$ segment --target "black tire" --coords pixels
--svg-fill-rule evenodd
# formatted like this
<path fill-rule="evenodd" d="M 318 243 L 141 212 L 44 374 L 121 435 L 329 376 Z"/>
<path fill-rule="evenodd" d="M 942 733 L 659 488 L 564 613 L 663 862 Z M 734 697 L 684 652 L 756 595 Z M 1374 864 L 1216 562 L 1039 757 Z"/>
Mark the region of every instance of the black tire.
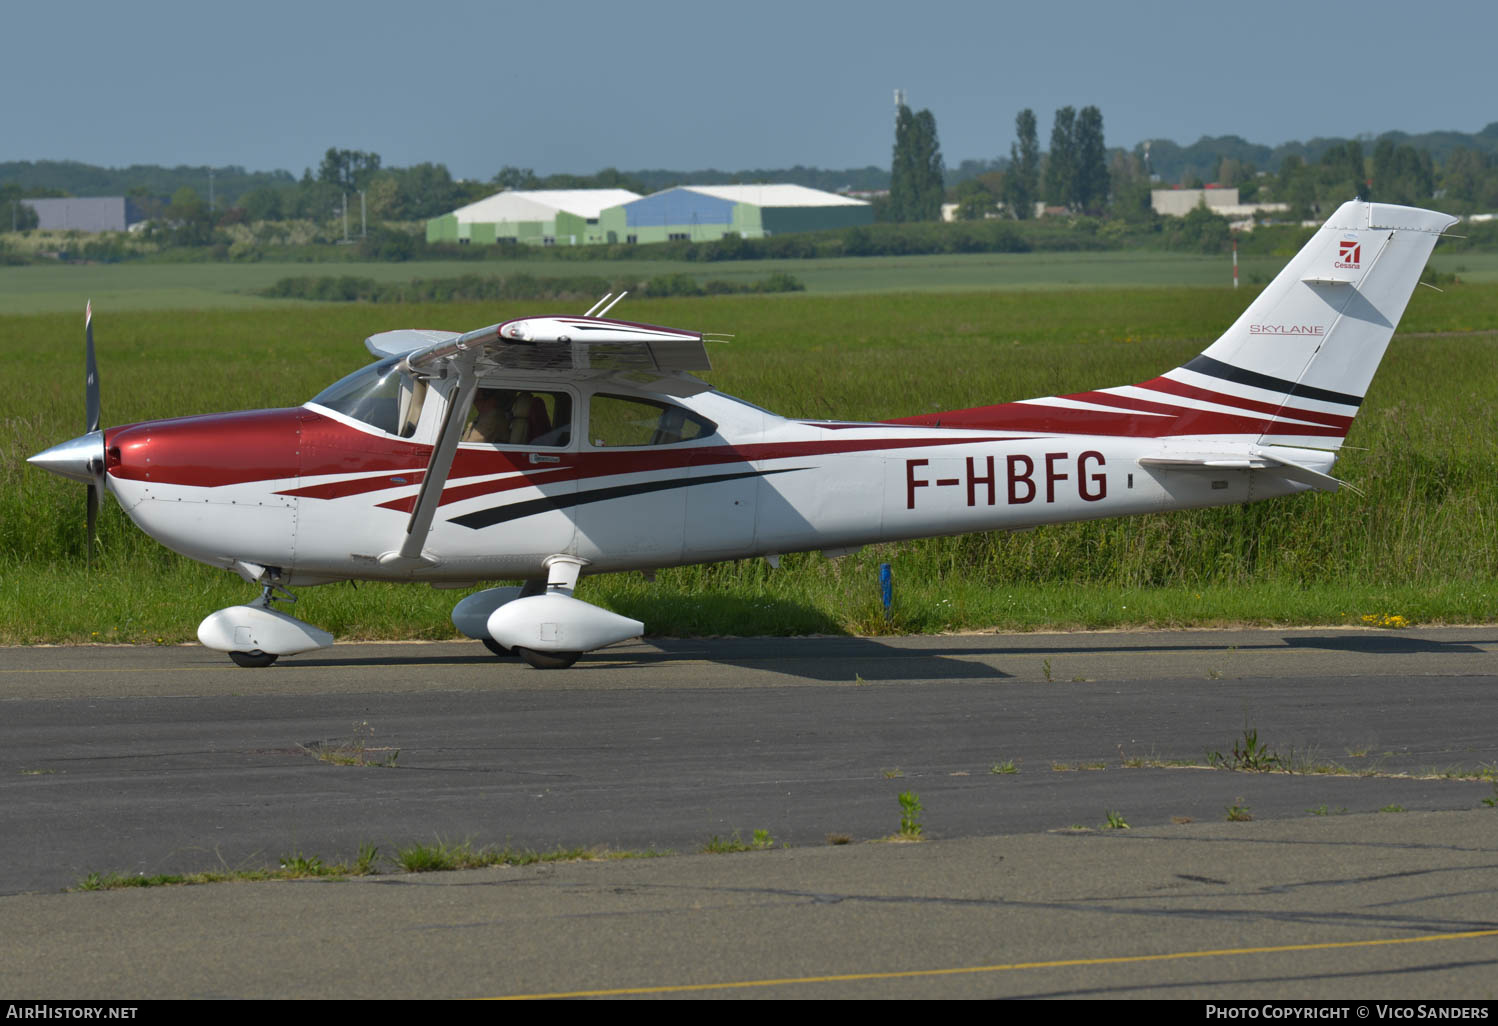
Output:
<path fill-rule="evenodd" d="M 563 669 L 571 667 L 580 657 L 581 652 L 544 652 L 517 646 L 514 651 L 531 666 L 538 669 Z"/>
<path fill-rule="evenodd" d="M 261 668 L 271 666 L 278 658 L 278 654 L 267 653 L 257 649 L 246 652 L 232 652 L 228 653 L 232 661 L 238 666 L 248 668 Z"/>
<path fill-rule="evenodd" d="M 510 658 L 515 654 L 513 650 L 503 645 L 491 638 L 479 639 L 486 648 L 494 655 L 501 658 Z"/>

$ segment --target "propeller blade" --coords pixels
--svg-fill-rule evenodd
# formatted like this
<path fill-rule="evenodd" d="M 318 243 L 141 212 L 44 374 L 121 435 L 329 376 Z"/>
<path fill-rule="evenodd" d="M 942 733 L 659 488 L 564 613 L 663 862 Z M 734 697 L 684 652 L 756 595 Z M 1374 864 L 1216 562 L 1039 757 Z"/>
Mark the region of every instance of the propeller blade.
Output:
<path fill-rule="evenodd" d="M 86 303 L 85 324 L 85 404 L 86 432 L 98 431 L 101 415 L 100 392 L 92 327 L 92 309 L 90 300 Z M 86 565 L 90 567 L 98 540 L 97 523 L 100 504 L 99 480 L 87 484 L 86 509 Z M 94 469 L 96 473 L 102 470 L 102 465 Z"/>
<path fill-rule="evenodd" d="M 86 410 L 86 419 L 85 432 L 97 431 L 100 421 L 100 395 L 93 337 L 91 299 L 86 305 L 85 400 Z"/>
<path fill-rule="evenodd" d="M 87 524 L 86 545 L 86 565 L 91 567 L 93 554 L 98 541 L 97 532 L 97 520 L 99 509 L 99 489 L 93 484 L 88 484 L 87 491 L 86 520 Z"/>

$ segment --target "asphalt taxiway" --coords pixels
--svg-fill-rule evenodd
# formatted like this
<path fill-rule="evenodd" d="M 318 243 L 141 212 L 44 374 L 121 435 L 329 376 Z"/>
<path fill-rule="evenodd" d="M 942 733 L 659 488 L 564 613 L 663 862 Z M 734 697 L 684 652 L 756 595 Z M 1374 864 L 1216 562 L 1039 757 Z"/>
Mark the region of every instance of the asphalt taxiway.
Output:
<path fill-rule="evenodd" d="M 476 644 L 346 645 L 249 671 L 197 647 L 0 649 L 0 990 L 11 994 L 448 996 L 594 992 L 870 996 L 1042 994 L 1490 996 L 1498 954 L 1498 809 L 1491 774 L 1498 765 L 1498 627 L 1389 631 L 1296 630 L 659 641 L 593 652 L 571 670 L 546 672 L 494 659 Z M 293 853 L 335 860 L 435 839 L 538 849 L 575 846 L 676 856 L 358 880 L 58 894 L 88 872 L 151 873 L 261 866 Z M 728 856 L 692 855 L 713 838 L 749 840 L 761 830 L 778 849 Z M 924 842 L 897 845 L 902 793 L 919 797 Z M 319 747 L 363 748 L 362 767 L 318 761 Z M 1296 772 L 1206 769 L 1211 762 Z"/>

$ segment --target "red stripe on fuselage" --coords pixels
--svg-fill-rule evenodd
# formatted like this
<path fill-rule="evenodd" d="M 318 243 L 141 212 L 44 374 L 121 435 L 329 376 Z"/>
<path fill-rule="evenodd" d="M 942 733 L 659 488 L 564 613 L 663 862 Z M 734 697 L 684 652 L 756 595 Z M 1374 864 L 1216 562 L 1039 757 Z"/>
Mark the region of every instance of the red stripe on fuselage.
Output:
<path fill-rule="evenodd" d="M 1353 417 L 1296 408 L 1275 403 L 1252 400 L 1191 385 L 1163 376 L 1141 383 L 1137 387 L 1220 404 L 1297 419 L 1301 419 L 1333 427 L 1350 428 Z"/>
<path fill-rule="evenodd" d="M 323 499 L 340 498 L 369 492 L 420 484 L 425 474 L 425 468 L 417 470 L 407 469 L 398 474 L 383 474 L 278 491 L 277 495 Z"/>
<path fill-rule="evenodd" d="M 1142 416 L 1123 408 L 1117 413 L 1024 402 L 1017 402 L 892 420 L 886 423 L 944 427 L 956 429 L 1022 431 L 1042 433 L 1126 437 L 1162 437 L 1178 435 L 1217 434 L 1261 435 L 1283 428 L 1279 433 L 1339 437 L 1345 436 L 1346 430 L 1341 427 L 1282 424 L 1271 419 L 1162 406 L 1169 416 Z M 1060 398 L 1090 401 L 1093 392 Z M 1154 404 L 1126 400 L 1137 410 Z M 1123 405 L 1119 397 L 1111 396 L 1109 405 Z"/>
<path fill-rule="evenodd" d="M 487 494 L 496 494 L 521 488 L 631 474 L 758 461 L 911 448 L 1015 440 L 1007 438 L 981 437 L 977 438 L 879 439 L 761 443 L 727 446 L 610 452 L 557 453 L 567 463 L 541 473 L 507 461 L 508 469 L 521 470 L 519 475 L 469 484 L 451 484 L 443 490 L 440 506 Z M 415 494 L 381 503 L 380 507 L 409 513 L 415 506 Z M 489 458 L 511 456 L 528 458 L 528 453 L 486 453 Z M 495 462 L 484 473 L 502 473 L 507 467 Z"/>
<path fill-rule="evenodd" d="M 119 478 L 196 487 L 210 487 L 343 474 L 369 475 L 289 489 L 280 494 L 311 498 L 331 499 L 401 486 L 390 477 L 403 476 L 411 486 L 420 482 L 431 453 L 432 447 L 357 429 L 304 407 L 218 414 L 139 423 L 108 429 L 105 446 L 121 452 L 108 471 Z M 676 447 L 622 451 L 507 450 L 467 447 L 456 452 L 443 502 L 467 496 L 562 481 L 732 463 L 1010 440 L 990 437 L 842 439 L 755 443 L 733 446 Z M 531 465 L 532 452 L 558 456 L 562 465 Z M 463 485 L 463 479 L 509 473 L 509 478 Z M 386 505 L 408 510 L 415 496 Z"/>
<path fill-rule="evenodd" d="M 1203 410 L 1106 392 L 1099 391 L 1071 395 L 1066 398 L 1078 401 L 1110 406 L 1143 413 L 1162 414 L 1174 418 L 1176 434 L 1243 433 L 1215 430 L 1211 427 L 1198 427 L 1199 424 L 1217 425 L 1223 423 L 1223 417 L 1240 421 L 1251 431 L 1267 431 L 1274 422 L 1274 417 L 1262 418 L 1246 414 L 1236 415 L 1218 411 Z M 1307 428 L 1306 433 L 1320 435 L 1330 434 L 1345 435 L 1346 426 L 1332 426 L 1318 423 L 1313 425 L 1299 425 Z M 1279 411 L 1289 416 L 1289 411 Z"/>

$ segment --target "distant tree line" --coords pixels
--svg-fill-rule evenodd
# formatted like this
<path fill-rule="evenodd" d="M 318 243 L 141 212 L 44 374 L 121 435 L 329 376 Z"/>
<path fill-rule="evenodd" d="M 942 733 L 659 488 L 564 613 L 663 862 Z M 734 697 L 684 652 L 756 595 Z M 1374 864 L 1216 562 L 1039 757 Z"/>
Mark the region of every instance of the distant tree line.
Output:
<path fill-rule="evenodd" d="M 1352 141 L 1344 138 L 1315 138 L 1305 142 L 1291 141 L 1274 147 L 1251 143 L 1238 136 L 1205 137 L 1185 147 L 1166 139 L 1148 140 L 1150 171 L 1169 183 L 1183 183 L 1193 179 L 1212 180 L 1224 160 L 1233 160 L 1268 171 L 1277 171 L 1288 157 L 1298 157 L 1303 164 L 1312 165 L 1319 163 L 1328 151 Z M 1475 133 L 1444 131 L 1412 135 L 1401 132 L 1386 132 L 1374 139 L 1365 137 L 1358 140 L 1364 146 L 1374 146 L 1386 140 L 1397 146 L 1407 145 L 1418 151 L 1428 151 L 1436 165 L 1445 165 L 1459 148 L 1498 156 L 1498 121 Z"/>
<path fill-rule="evenodd" d="M 1127 150 L 1105 147 L 1102 112 L 1095 106 L 1055 110 L 1047 150 L 1041 151 L 1036 112 L 1019 111 L 1008 156 L 966 161 L 950 172 L 944 165 L 933 112 L 900 106 L 890 167 L 821 172 L 815 168 L 729 173 L 603 170 L 593 175 L 537 175 L 532 169 L 505 165 L 484 181 L 456 181 L 442 163 L 387 167 L 378 153 L 332 147 L 298 179 L 286 172 L 252 173 L 237 167 L 213 169 L 212 203 L 204 193 L 210 168 L 102 169 L 72 162 L 0 162 L 0 232 L 35 228 L 37 217 L 21 200 L 73 194 L 126 194 L 150 220 L 145 242 L 203 251 L 212 258 L 255 259 L 296 246 L 310 247 L 302 258 L 402 260 L 417 256 L 481 261 L 495 255 L 544 257 L 521 247 L 429 247 L 411 225 L 506 189 L 624 188 L 641 194 L 684 181 L 791 180 L 825 188 L 836 182 L 876 187 L 882 174 L 889 191 L 874 201 L 877 223 L 871 229 L 643 247 L 570 247 L 543 255 L 548 259 L 633 259 L 636 255 L 703 260 L 968 251 L 1019 251 L 1041 242 L 1044 246 L 1111 244 L 1124 239 L 1210 251 L 1228 244 L 1227 223 L 1205 211 L 1186 219 L 1161 219 L 1152 211 L 1150 191 L 1173 183 L 1162 168 L 1181 168 L 1185 187 L 1236 187 L 1243 203 L 1285 203 L 1287 221 L 1318 220 L 1348 198 L 1437 207 L 1457 214 L 1498 210 L 1498 121 L 1478 133 L 1385 134 L 1374 140 L 1320 140 L 1268 150 L 1229 136 L 1181 147 L 1156 139 Z M 956 205 L 956 218 L 968 223 L 1028 221 L 1042 205 L 1077 227 L 1070 243 L 1048 230 L 1040 236 L 998 230 L 928 231 L 921 224 L 939 221 L 943 202 Z M 67 247 L 70 253 L 102 259 L 142 258 L 141 247 L 89 243 Z M 346 203 L 358 244 L 332 255 L 315 249 L 338 238 L 336 226 Z M 358 233 L 361 204 L 368 219 L 368 233 Z M 1094 219 L 1108 229 L 1091 240 Z M 166 194 L 155 191 L 168 182 L 179 183 Z"/>
<path fill-rule="evenodd" d="M 212 174 L 215 199 L 223 206 L 231 205 L 247 192 L 258 187 L 295 185 L 296 177 L 286 170 L 252 172 L 236 165 L 218 167 L 137 165 L 121 168 L 108 168 L 75 161 L 0 161 L 0 187 L 16 184 L 32 196 L 154 196 L 163 202 L 181 187 L 190 186 L 206 195 L 209 191 L 209 179 Z"/>
<path fill-rule="evenodd" d="M 693 275 L 682 273 L 657 276 L 647 279 L 582 275 L 539 277 L 523 273 L 500 276 L 470 274 L 440 279 L 418 279 L 406 282 L 380 282 L 371 278 L 354 276 L 307 276 L 283 278 L 258 292 L 262 296 L 320 301 L 390 303 L 521 300 L 595 298 L 606 293 L 632 292 L 653 298 L 803 291 L 805 286 L 792 275 L 777 271 L 756 282 L 700 281 Z"/>
<path fill-rule="evenodd" d="M 944 170 L 934 115 L 928 108 L 915 114 L 902 103 L 897 110 L 895 139 L 888 200 L 882 212 L 882 220 L 897 222 L 929 221 L 939 219 L 944 195 Z"/>
<path fill-rule="evenodd" d="M 1359 140 L 1320 140 L 1286 147 L 1275 172 L 1263 170 L 1252 158 L 1272 152 L 1232 137 L 1196 143 L 1192 160 L 1205 160 L 1212 143 L 1223 143 L 1223 153 L 1203 175 L 1181 159 L 1181 149 L 1161 140 L 1141 144 L 1132 151 L 1105 148 L 1101 110 L 1093 105 L 1077 111 L 1067 106 L 1055 111 L 1049 151 L 1039 152 L 1035 114 L 1029 109 L 1019 112 L 1009 157 L 955 184 L 945 195 L 959 219 L 978 220 L 1001 216 L 1026 220 L 1038 203 L 1073 214 L 1105 217 L 1136 225 L 1154 221 L 1149 192 L 1175 184 L 1158 170 L 1161 163 L 1182 168 L 1186 176 L 1179 184 L 1189 189 L 1213 185 L 1238 189 L 1241 203 L 1286 204 L 1285 218 L 1298 221 L 1322 218 L 1346 200 L 1354 197 L 1398 204 L 1434 206 L 1457 214 L 1498 210 L 1498 122 L 1474 136 L 1451 132 L 1411 137 L 1392 132 L 1378 138 L 1369 153 Z M 1438 141 L 1445 159 L 1409 140 Z"/>
<path fill-rule="evenodd" d="M 28 230 L 36 227 L 38 222 L 36 211 L 19 201 L 26 198 L 44 198 L 64 195 L 61 191 L 42 187 L 24 187 L 14 183 L 0 184 L 0 231 L 13 230 Z"/>
<path fill-rule="evenodd" d="M 957 204 L 957 219 L 978 220 L 996 216 L 1001 201 L 1010 219 L 1025 220 L 1034 216 L 1036 203 L 1077 214 L 1100 215 L 1107 211 L 1110 200 L 1109 152 L 1104 142 L 1102 113 L 1093 105 L 1079 111 L 1069 105 L 1055 111 L 1048 152 L 1040 153 L 1037 122 L 1033 109 L 1020 110 L 1015 122 L 1016 141 L 1011 145 L 1010 158 L 1003 166 L 958 183 L 948 200 Z"/>

